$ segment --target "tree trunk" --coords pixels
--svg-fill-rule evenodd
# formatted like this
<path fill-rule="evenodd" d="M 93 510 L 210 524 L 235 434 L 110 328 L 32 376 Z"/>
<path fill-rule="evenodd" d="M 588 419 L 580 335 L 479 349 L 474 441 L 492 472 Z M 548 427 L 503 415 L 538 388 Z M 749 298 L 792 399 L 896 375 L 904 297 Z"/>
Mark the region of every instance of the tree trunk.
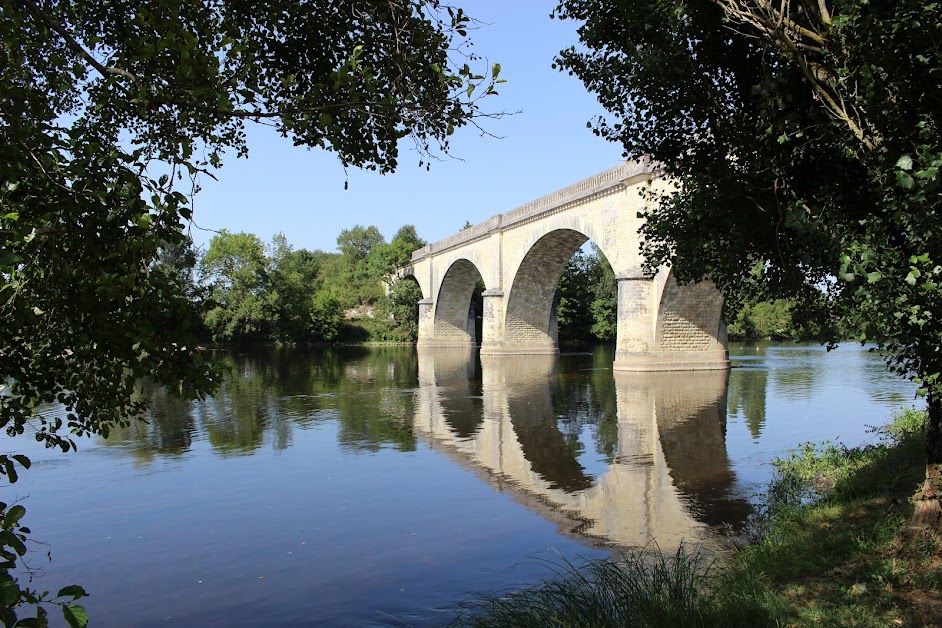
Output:
<path fill-rule="evenodd" d="M 932 539 L 942 545 L 942 504 L 939 497 L 942 492 L 942 397 L 937 393 L 930 392 L 927 397 L 928 403 L 928 417 L 926 437 L 926 476 L 922 490 L 914 495 L 915 509 L 911 522 L 912 530 L 915 536 Z"/>

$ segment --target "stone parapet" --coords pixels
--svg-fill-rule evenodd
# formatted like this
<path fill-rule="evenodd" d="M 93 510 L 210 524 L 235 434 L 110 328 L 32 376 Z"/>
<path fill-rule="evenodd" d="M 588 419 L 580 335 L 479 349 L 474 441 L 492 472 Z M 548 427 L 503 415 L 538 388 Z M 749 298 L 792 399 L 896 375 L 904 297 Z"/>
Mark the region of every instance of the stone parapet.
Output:
<path fill-rule="evenodd" d="M 415 263 L 426 257 L 488 236 L 496 232 L 513 226 L 518 223 L 534 219 L 570 203 L 613 188 L 623 186 L 628 181 L 642 175 L 654 175 L 657 169 L 648 158 L 637 161 L 624 162 L 610 169 L 535 200 L 502 214 L 497 215 L 483 222 L 436 242 L 428 244 L 412 253 L 411 260 Z"/>

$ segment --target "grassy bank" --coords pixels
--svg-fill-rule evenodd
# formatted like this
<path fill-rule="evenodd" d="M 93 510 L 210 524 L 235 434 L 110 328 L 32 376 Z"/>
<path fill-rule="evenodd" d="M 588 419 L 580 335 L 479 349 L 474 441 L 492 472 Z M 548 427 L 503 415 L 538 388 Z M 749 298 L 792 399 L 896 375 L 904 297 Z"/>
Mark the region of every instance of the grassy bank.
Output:
<path fill-rule="evenodd" d="M 778 461 L 776 476 L 754 521 L 751 538 L 730 556 L 715 559 L 685 547 L 672 557 L 650 552 L 627 555 L 618 561 L 588 561 L 579 565 L 559 565 L 556 577 L 530 589 L 469 603 L 453 623 L 460 626 L 807 626 L 911 626 L 942 625 L 942 562 L 937 546 L 913 538 L 906 525 L 913 508 L 909 500 L 920 485 L 924 471 L 924 412 L 901 412 L 892 424 L 880 430 L 879 443 L 851 449 L 833 445 L 805 445 L 788 460 Z"/>

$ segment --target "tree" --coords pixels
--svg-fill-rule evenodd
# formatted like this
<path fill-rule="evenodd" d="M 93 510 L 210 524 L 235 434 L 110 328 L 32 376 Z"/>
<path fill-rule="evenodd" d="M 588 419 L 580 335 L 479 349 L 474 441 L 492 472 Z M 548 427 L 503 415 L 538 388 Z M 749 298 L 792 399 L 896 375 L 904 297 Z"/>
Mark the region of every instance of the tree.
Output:
<path fill-rule="evenodd" d="M 283 234 L 276 234 L 270 247 L 271 282 L 270 284 L 273 315 L 274 336 L 278 341 L 295 342 L 304 342 L 314 340 L 330 340 L 315 333 L 310 323 L 315 295 L 321 291 L 323 282 L 319 275 L 321 270 L 317 254 L 305 249 L 294 250 L 289 244 Z"/>
<path fill-rule="evenodd" d="M 336 239 L 339 251 L 353 264 L 366 260 L 375 248 L 386 243 L 384 237 L 377 227 L 371 225 L 365 228 L 360 225 L 356 225 L 350 229 L 343 229 Z"/>
<path fill-rule="evenodd" d="M 205 323 L 211 332 L 214 340 L 225 342 L 239 342 L 264 339 L 272 331 L 274 315 L 269 263 L 263 242 L 255 235 L 244 233 L 233 233 L 223 230 L 211 239 L 208 250 L 199 263 L 202 280 L 209 288 L 210 306 L 204 317 Z"/>
<path fill-rule="evenodd" d="M 587 253 L 580 249 L 573 255 L 561 275 L 556 294 L 556 312 L 559 338 L 561 342 L 587 343 L 614 341 L 617 328 L 616 316 L 617 300 L 617 287 L 614 275 L 608 260 L 593 242 L 591 252 Z"/>
<path fill-rule="evenodd" d="M 917 497 L 916 524 L 942 539 L 942 511 L 939 500 L 942 454 L 942 319 L 939 284 L 942 279 L 942 227 L 939 222 L 939 171 L 942 155 L 942 4 L 917 1 L 811 0 L 655 0 L 649 4 L 612 4 L 598 0 L 562 0 L 555 15 L 580 21 L 579 34 L 585 48 L 564 50 L 557 60 L 561 68 L 579 76 L 611 115 L 594 123 L 595 133 L 622 144 L 629 158 L 651 157 L 677 189 L 659 194 L 647 211 L 643 247 L 649 272 L 666 263 L 681 282 L 710 277 L 728 295 L 731 312 L 747 296 L 757 300 L 794 299 L 794 317 L 826 322 L 824 332 L 836 341 L 839 327 L 862 330 L 859 340 L 875 341 L 889 354 L 888 365 L 919 384 L 928 404 L 926 483 Z M 750 274 L 755 267 L 761 270 L 758 282 Z"/>
<path fill-rule="evenodd" d="M 140 414 L 146 402 L 131 395 L 136 380 L 145 375 L 191 397 L 205 395 L 219 380 L 198 347 L 195 331 L 187 322 L 189 305 L 178 277 L 155 262 L 162 250 L 181 244 L 200 176 L 220 167 L 224 153 L 246 156 L 245 122 L 266 122 L 297 145 L 333 150 L 343 164 L 390 172 L 398 165 L 400 140 L 411 139 L 421 156 L 447 150 L 452 132 L 481 118 L 480 99 L 494 93 L 500 66 L 476 75 L 466 51 L 467 15 L 436 0 L 347 0 L 298 3 L 276 0 L 249 3 L 187 0 L 156 3 L 31 0 L 0 2 L 0 205 L 0 379 L 6 389 L 0 399 L 0 423 L 12 437 L 31 426 L 40 440 L 66 450 L 74 447 L 73 435 L 102 434 Z M 17 621 L 18 607 L 49 599 L 21 587 L 8 571 L 23 553 L 14 538 L 22 513 L 0 504 L 7 535 L 2 536 L 3 622 Z M 1 455 L 0 473 L 15 482 L 15 464 L 28 465 L 26 458 Z M 79 607 L 63 602 L 67 620 L 75 622 Z M 56 403 L 55 412 L 38 413 L 46 403 Z"/>
<path fill-rule="evenodd" d="M 371 225 L 365 228 L 357 224 L 354 228 L 342 230 L 337 240 L 340 253 L 339 272 L 342 288 L 338 293 L 343 296 L 344 307 L 352 307 L 367 303 L 371 304 L 383 296 L 380 277 L 375 267 L 374 255 L 386 245 L 385 239 L 377 227 Z"/>
<path fill-rule="evenodd" d="M 415 226 L 410 224 L 402 227 L 398 230 L 389 244 L 382 244 L 373 248 L 369 257 L 369 273 L 373 278 L 385 281 L 390 288 L 395 283 L 397 270 L 409 265 L 412 253 L 426 244 L 417 234 Z"/>
<path fill-rule="evenodd" d="M 389 292 L 381 302 L 382 309 L 394 322 L 400 342 L 415 342 L 418 338 L 418 303 L 422 298 L 421 289 L 416 281 L 410 278 L 405 278 L 394 282 L 390 287 Z"/>
<path fill-rule="evenodd" d="M 597 260 L 593 268 L 591 279 L 592 293 L 593 297 L 590 306 L 593 324 L 590 331 L 597 341 L 606 342 L 612 342 L 616 339 L 617 329 L 617 283 L 613 269 L 607 259 L 598 247 L 593 243 L 592 247 Z"/>
<path fill-rule="evenodd" d="M 415 225 L 411 224 L 406 224 L 401 227 L 392 238 L 392 243 L 401 242 L 411 248 L 410 257 L 411 259 L 411 253 L 427 244 L 426 241 L 418 236 Z M 404 261 L 408 262 L 408 258 Z"/>
<path fill-rule="evenodd" d="M 592 314 L 591 309 L 592 294 L 591 277 L 595 258 L 587 255 L 580 248 L 571 258 L 564 269 L 558 284 L 555 297 L 556 305 L 556 315 L 559 339 L 566 342 L 583 343 L 591 341 Z"/>
<path fill-rule="evenodd" d="M 324 341 L 331 341 L 337 338 L 343 318 L 343 308 L 339 299 L 328 289 L 320 289 L 310 297 L 310 304 L 307 317 L 307 329 L 310 337 L 315 340 Z"/>

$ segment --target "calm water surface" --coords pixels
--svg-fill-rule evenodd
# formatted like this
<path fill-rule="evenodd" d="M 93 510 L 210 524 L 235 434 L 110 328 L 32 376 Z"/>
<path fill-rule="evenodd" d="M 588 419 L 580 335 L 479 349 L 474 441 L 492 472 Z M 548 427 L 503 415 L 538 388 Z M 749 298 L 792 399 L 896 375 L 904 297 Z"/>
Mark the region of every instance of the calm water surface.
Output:
<path fill-rule="evenodd" d="M 40 546 L 31 562 L 45 571 L 36 584 L 41 591 L 79 582 L 93 595 L 85 603 L 96 626 L 433 625 L 444 623 L 467 596 L 532 583 L 547 575 L 546 559 L 609 555 L 611 549 L 656 543 L 665 550 L 686 539 L 717 548 L 745 525 L 754 497 L 771 477 L 770 460 L 804 441 L 830 439 L 852 444 L 874 439 L 867 426 L 881 425 L 897 408 L 914 405 L 913 386 L 886 373 L 878 356 L 852 345 L 829 353 L 819 346 L 732 345 L 733 369 L 728 373 L 613 374 L 611 350 L 549 357 L 482 359 L 473 353 L 396 348 L 236 353 L 228 358 L 233 371 L 216 398 L 202 402 L 180 402 L 157 390 L 144 389 L 154 408 L 148 421 L 117 432 L 108 440 L 83 441 L 76 455 L 38 449 L 25 437 L 2 445 L 31 455 L 34 465 L 4 498 L 26 497 L 27 523 L 52 552 L 51 563 Z"/>

